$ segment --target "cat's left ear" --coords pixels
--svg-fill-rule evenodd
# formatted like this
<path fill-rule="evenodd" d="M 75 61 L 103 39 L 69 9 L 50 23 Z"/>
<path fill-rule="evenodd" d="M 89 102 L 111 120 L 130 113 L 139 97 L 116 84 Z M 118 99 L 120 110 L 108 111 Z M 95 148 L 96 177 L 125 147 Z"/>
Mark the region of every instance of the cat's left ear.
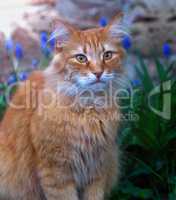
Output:
<path fill-rule="evenodd" d="M 56 43 L 55 41 L 56 49 L 62 49 L 70 40 L 73 35 L 76 31 L 76 28 L 75 28 L 70 24 L 61 20 L 57 20 L 53 22 L 52 26 L 52 30 L 54 30 L 54 31 L 51 35 L 50 39 L 49 40 L 55 39 Z"/>
<path fill-rule="evenodd" d="M 121 12 L 119 12 L 110 22 L 106 27 L 107 28 L 105 28 L 109 38 L 116 39 L 122 40 L 121 39 L 125 36 L 129 35 L 129 31 L 128 29 L 129 25 L 127 25 L 127 21 L 123 13 Z"/>

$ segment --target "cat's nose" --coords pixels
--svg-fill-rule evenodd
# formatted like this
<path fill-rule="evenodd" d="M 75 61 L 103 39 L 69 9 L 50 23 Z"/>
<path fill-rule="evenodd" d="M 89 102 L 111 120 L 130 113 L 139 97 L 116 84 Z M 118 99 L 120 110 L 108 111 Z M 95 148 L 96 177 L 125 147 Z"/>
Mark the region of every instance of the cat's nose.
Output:
<path fill-rule="evenodd" d="M 95 72 L 94 74 L 98 80 L 100 79 L 103 73 L 104 72 Z"/>

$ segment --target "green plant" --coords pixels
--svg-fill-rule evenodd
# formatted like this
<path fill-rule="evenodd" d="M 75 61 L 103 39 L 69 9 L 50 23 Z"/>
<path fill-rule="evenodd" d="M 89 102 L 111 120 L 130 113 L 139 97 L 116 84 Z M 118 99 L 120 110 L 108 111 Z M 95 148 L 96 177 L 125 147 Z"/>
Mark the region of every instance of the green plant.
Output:
<path fill-rule="evenodd" d="M 0 83 L 0 120 L 1 120 L 6 109 L 7 104 L 6 101 L 5 95 L 7 87 L 5 83 Z"/>
<path fill-rule="evenodd" d="M 174 79 L 172 70 L 175 66 L 175 62 L 167 65 L 162 63 L 157 59 L 154 59 L 157 73 L 157 80 L 153 80 L 148 71 L 148 68 L 143 59 L 139 55 L 139 65 L 135 66 L 137 74 L 140 80 L 141 84 L 133 87 L 133 89 L 138 91 L 133 100 L 134 104 L 132 108 L 128 108 L 122 112 L 126 113 L 130 111 L 138 116 L 138 120 L 126 122 L 121 129 L 120 143 L 123 154 L 121 156 L 123 168 L 122 176 L 119 185 L 115 187 L 110 198 L 112 200 L 126 200 L 143 199 L 162 200 L 166 199 L 171 200 L 176 200 L 176 111 L 176 82 Z M 169 105 L 171 108 L 171 113 L 170 118 L 166 119 L 158 115 L 152 111 L 148 103 L 149 99 L 148 98 L 152 90 L 154 90 L 158 85 L 160 92 L 153 96 L 150 100 L 151 105 L 160 111 L 163 106 L 163 99 L 164 95 L 169 94 L 168 98 L 171 97 L 171 101 Z M 164 88 L 165 83 L 169 83 L 171 87 L 169 91 Z"/>

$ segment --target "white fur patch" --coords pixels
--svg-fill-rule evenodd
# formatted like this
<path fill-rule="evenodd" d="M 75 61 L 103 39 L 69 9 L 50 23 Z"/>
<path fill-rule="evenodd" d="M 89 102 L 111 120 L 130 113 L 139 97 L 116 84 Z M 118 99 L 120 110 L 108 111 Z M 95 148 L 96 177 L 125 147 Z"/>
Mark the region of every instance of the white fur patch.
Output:
<path fill-rule="evenodd" d="M 95 83 L 96 86 L 97 77 L 92 73 L 90 73 L 86 76 L 81 76 L 77 75 L 76 80 L 78 84 L 82 87 L 86 87 L 90 85 Z M 114 74 L 112 73 L 103 72 L 102 76 L 101 76 L 99 84 L 98 82 L 97 85 L 101 85 L 101 81 L 102 83 L 106 83 L 114 78 Z"/>
<path fill-rule="evenodd" d="M 93 73 L 89 73 L 85 76 L 77 76 L 77 80 L 78 84 L 82 87 L 86 86 L 96 81 L 96 77 Z"/>
<path fill-rule="evenodd" d="M 114 77 L 114 73 L 108 73 L 105 71 L 102 75 L 100 79 L 101 81 L 106 82 L 107 82 L 113 79 Z"/>

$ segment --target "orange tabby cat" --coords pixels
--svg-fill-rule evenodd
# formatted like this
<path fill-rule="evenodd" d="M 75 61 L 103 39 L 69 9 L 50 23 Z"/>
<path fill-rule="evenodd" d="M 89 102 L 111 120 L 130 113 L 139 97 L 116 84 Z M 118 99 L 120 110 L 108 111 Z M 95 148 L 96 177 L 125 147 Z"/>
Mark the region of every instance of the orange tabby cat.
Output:
<path fill-rule="evenodd" d="M 81 31 L 62 21 L 57 22 L 58 29 L 52 34 L 57 40 L 55 56 L 50 66 L 43 72 L 35 72 L 31 76 L 25 83 L 21 83 L 9 106 L 1 125 L 0 142 L 0 200 L 103 200 L 105 196 L 110 190 L 118 175 L 118 150 L 115 142 L 118 123 L 118 116 L 119 112 L 116 103 L 113 99 L 116 89 L 116 83 L 117 74 L 120 73 L 121 63 L 124 52 L 121 46 L 121 39 L 124 33 L 122 22 L 122 16 L 120 13 L 109 25 L 104 28 L 99 28 Z"/>

